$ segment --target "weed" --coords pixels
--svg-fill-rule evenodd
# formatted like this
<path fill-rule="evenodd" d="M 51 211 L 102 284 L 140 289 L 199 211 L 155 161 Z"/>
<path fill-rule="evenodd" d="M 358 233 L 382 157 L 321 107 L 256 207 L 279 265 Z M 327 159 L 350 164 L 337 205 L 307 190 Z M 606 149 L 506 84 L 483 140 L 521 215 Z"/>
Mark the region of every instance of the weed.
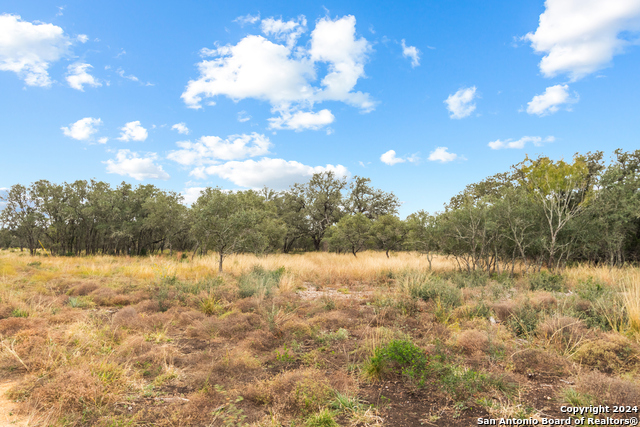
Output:
<path fill-rule="evenodd" d="M 283 351 L 281 354 L 277 349 L 275 352 L 277 361 L 284 364 L 287 364 L 295 362 L 296 358 L 292 355 L 289 352 L 289 350 L 285 344 L 283 347 Z"/>
<path fill-rule="evenodd" d="M 91 308 L 91 307 L 95 306 L 95 304 L 91 299 L 90 297 L 78 296 L 76 297 L 69 297 L 68 304 L 73 308 Z"/>
<path fill-rule="evenodd" d="M 255 265 L 253 269 L 250 273 L 242 275 L 238 280 L 239 294 L 239 298 L 246 298 L 257 294 L 257 295 L 266 297 L 270 295 L 273 289 L 279 286 L 280 279 L 284 272 L 284 267 L 279 268 L 271 271 L 265 269 L 259 265 Z"/>
<path fill-rule="evenodd" d="M 16 308 L 11 311 L 11 317 L 19 317 L 24 318 L 29 317 L 29 313 L 27 310 L 19 309 L 21 308 Z"/>
<path fill-rule="evenodd" d="M 520 337 L 530 338 L 533 331 L 535 331 L 539 321 L 539 312 L 533 307 L 529 301 L 527 301 L 519 306 L 514 308 L 513 311 L 506 322 L 507 327 L 517 336 Z"/>
<path fill-rule="evenodd" d="M 200 309 L 204 314 L 208 316 L 220 314 L 224 309 L 220 300 L 213 294 L 210 294 L 206 297 L 200 300 Z"/>
<path fill-rule="evenodd" d="M 319 412 L 308 417 L 305 423 L 305 427 L 337 427 L 339 426 L 335 420 L 332 412 L 327 409 L 324 409 Z"/>

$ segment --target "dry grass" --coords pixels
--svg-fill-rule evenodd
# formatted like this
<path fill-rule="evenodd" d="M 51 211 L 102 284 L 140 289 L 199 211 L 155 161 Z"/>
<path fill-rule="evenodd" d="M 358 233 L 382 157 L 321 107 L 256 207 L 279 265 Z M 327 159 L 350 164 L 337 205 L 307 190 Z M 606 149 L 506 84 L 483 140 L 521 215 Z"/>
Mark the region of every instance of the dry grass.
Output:
<path fill-rule="evenodd" d="M 190 261 L 168 256 L 137 258 L 103 256 L 81 257 L 33 257 L 17 252 L 0 251 L 0 378 L 18 378 L 10 397 L 19 402 L 19 413 L 33 425 L 242 425 L 303 425 L 334 416 L 341 424 L 383 425 L 387 413 L 400 405 L 370 407 L 366 387 L 372 387 L 361 373 L 366 360 L 391 341 L 410 341 L 440 365 L 436 370 L 452 381 L 472 369 L 519 377 L 525 390 L 528 376 L 565 377 L 581 371 L 576 390 L 614 400 L 613 387 L 622 386 L 627 400 L 638 391 L 628 384 L 637 380 L 640 330 L 640 270 L 576 267 L 564 271 L 568 292 L 530 291 L 527 276 L 506 280 L 457 274 L 455 260 L 436 256 L 430 271 L 426 258 L 410 253 L 398 253 L 387 259 L 384 253 L 366 252 L 354 256 L 323 253 L 266 256 L 236 255 L 225 260 L 223 275 L 218 275 L 216 253 Z M 588 323 L 585 316 L 598 307 L 592 300 L 580 300 L 575 294 L 590 277 L 624 300 L 623 322 L 612 332 Z M 443 407 L 475 407 L 475 400 L 454 402 L 434 376 L 423 390 L 407 383 L 402 393 L 426 393 Z M 490 414 L 516 414 L 532 402 L 495 391 L 485 402 Z M 532 329 L 517 337 L 511 328 L 514 320 Z M 438 425 L 456 422 L 443 413 Z M 486 394 L 472 394 L 469 399 L 488 398 Z M 446 299 L 456 296 L 455 304 L 447 305 Z M 609 388 L 597 389 L 598 380 Z M 607 374 L 590 374 L 595 368 Z"/>

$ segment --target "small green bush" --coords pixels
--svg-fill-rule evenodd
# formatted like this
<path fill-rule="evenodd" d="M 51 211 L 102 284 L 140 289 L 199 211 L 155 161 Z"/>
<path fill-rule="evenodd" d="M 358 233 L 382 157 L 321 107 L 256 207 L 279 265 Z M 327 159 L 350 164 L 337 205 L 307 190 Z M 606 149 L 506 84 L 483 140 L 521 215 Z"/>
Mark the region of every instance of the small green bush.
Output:
<path fill-rule="evenodd" d="M 534 291 L 539 290 L 551 291 L 556 292 L 560 292 L 565 290 L 565 281 L 564 277 L 560 274 L 553 274 L 546 271 L 541 271 L 538 273 L 536 273 L 529 276 L 530 290 Z"/>
<path fill-rule="evenodd" d="M 411 288 L 410 292 L 412 297 L 421 299 L 427 302 L 431 300 L 438 302 L 445 307 L 452 309 L 461 305 L 462 301 L 462 293 L 457 287 L 446 281 L 435 279 L 431 279 L 418 286 Z"/>
<path fill-rule="evenodd" d="M 394 340 L 383 346 L 376 348 L 375 352 L 366 362 L 364 368 L 364 372 L 366 376 L 374 380 L 382 378 L 391 373 L 399 373 L 403 376 L 420 385 L 424 385 L 428 370 L 429 359 L 423 350 L 416 346 L 411 342 L 407 340 Z"/>

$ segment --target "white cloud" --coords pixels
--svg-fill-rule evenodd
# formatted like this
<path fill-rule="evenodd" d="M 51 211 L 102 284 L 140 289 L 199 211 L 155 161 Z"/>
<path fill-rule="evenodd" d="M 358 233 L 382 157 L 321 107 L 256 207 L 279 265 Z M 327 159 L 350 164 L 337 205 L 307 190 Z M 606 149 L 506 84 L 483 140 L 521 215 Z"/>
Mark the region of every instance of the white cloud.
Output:
<path fill-rule="evenodd" d="M 472 102 L 476 97 L 476 87 L 474 86 L 469 88 L 461 88 L 456 93 L 451 95 L 443 102 L 447 104 L 447 108 L 450 113 L 450 118 L 459 119 L 469 116 L 476 108 L 476 104 Z"/>
<path fill-rule="evenodd" d="M 254 24 L 260 20 L 260 14 L 258 13 L 259 14 L 255 15 L 248 14 L 244 16 L 237 17 L 233 22 L 236 22 L 243 26 L 247 24 Z"/>
<path fill-rule="evenodd" d="M 181 193 L 183 197 L 183 203 L 188 206 L 196 202 L 202 193 L 207 187 L 188 187 Z"/>
<path fill-rule="evenodd" d="M 96 88 L 103 85 L 98 81 L 91 75 L 87 73 L 87 70 L 93 68 L 90 64 L 84 63 L 75 63 L 68 66 L 68 72 L 66 76 L 66 79 L 70 87 L 82 91 L 84 91 L 83 85 L 87 84 Z"/>
<path fill-rule="evenodd" d="M 528 33 L 524 38 L 530 41 L 532 48 L 538 53 L 545 55 L 538 66 L 545 77 L 552 77 L 566 72 L 572 80 L 576 80 L 605 67 L 612 61 L 614 55 L 622 53 L 624 49 L 634 43 L 629 35 L 640 30 L 640 0 L 546 0 L 545 4 L 546 10 L 540 15 L 539 26 L 534 33 Z"/>
<path fill-rule="evenodd" d="M 251 116 L 246 113 L 247 112 L 243 110 L 243 111 L 238 112 L 237 116 L 237 120 L 242 123 L 245 122 L 249 121 L 251 118 Z"/>
<path fill-rule="evenodd" d="M 187 141 L 177 142 L 177 145 L 182 149 L 170 152 L 167 158 L 186 166 L 210 164 L 214 164 L 220 161 L 236 160 L 265 155 L 269 153 L 269 150 L 272 144 L 267 136 L 255 132 L 250 134 L 233 135 L 225 139 L 215 136 L 204 136 L 194 143 Z"/>
<path fill-rule="evenodd" d="M 127 149 L 117 151 L 115 160 L 111 159 L 104 162 L 107 166 L 107 172 L 131 177 L 137 180 L 156 179 L 166 180 L 171 177 L 163 170 L 162 166 L 155 164 L 154 161 L 157 160 L 157 153 L 148 153 L 143 157 L 139 157 L 138 153 L 132 152 Z"/>
<path fill-rule="evenodd" d="M 572 104 L 577 102 L 579 98 L 576 93 L 573 98 L 569 93 L 569 86 L 565 84 L 547 87 L 543 94 L 534 96 L 531 102 L 529 102 L 526 110 L 528 114 L 535 114 L 539 116 L 545 116 L 557 112 L 562 104 L 567 104 L 568 108 Z"/>
<path fill-rule="evenodd" d="M 109 138 L 107 137 L 102 137 L 98 139 L 98 143 L 102 144 L 106 144 L 108 142 Z"/>
<path fill-rule="evenodd" d="M 438 161 L 444 163 L 452 161 L 458 159 L 463 159 L 463 158 L 453 153 L 448 152 L 448 147 L 438 147 L 430 153 L 428 160 L 433 161 Z"/>
<path fill-rule="evenodd" d="M 180 134 L 188 135 L 190 131 L 184 122 L 182 122 L 180 123 L 174 124 L 171 128 L 172 130 L 176 130 Z"/>
<path fill-rule="evenodd" d="M 394 164 L 407 162 L 414 163 L 419 163 L 420 159 L 417 152 L 409 156 L 401 157 L 397 157 L 395 150 L 390 150 L 380 155 L 380 160 L 384 163 L 390 165 L 394 165 Z"/>
<path fill-rule="evenodd" d="M 81 140 L 85 141 L 90 139 L 92 135 L 98 131 L 96 127 L 103 124 L 100 118 L 87 117 L 79 120 L 76 122 L 69 125 L 69 127 L 61 127 L 62 132 L 63 130 L 64 135 L 72 138 L 77 140 Z"/>
<path fill-rule="evenodd" d="M 407 160 L 400 158 L 396 157 L 396 152 L 393 150 L 389 150 L 381 155 L 380 160 L 384 163 L 388 165 L 392 165 L 405 162 Z"/>
<path fill-rule="evenodd" d="M 261 21 L 261 29 L 264 34 L 268 36 L 273 36 L 276 40 L 283 41 L 289 46 L 295 45 L 298 39 L 306 31 L 307 19 L 302 15 L 296 20 L 282 21 L 282 19 L 278 19 L 268 18 Z"/>
<path fill-rule="evenodd" d="M 270 123 L 269 128 L 274 129 L 289 129 L 299 131 L 310 129 L 313 130 L 318 130 L 327 125 L 332 124 L 336 117 L 327 109 L 323 109 L 316 113 L 310 112 L 296 112 L 292 114 L 288 112 L 283 112 L 280 117 L 278 117 L 267 119 Z"/>
<path fill-rule="evenodd" d="M 405 39 L 402 39 L 401 42 L 403 57 L 411 59 L 411 64 L 413 68 L 420 65 L 420 51 L 416 47 L 412 46 L 407 46 L 405 43 Z"/>
<path fill-rule="evenodd" d="M 121 68 L 120 68 L 115 72 L 121 77 L 135 82 L 139 82 L 140 81 L 139 78 L 134 75 L 126 75 L 124 70 Z"/>
<path fill-rule="evenodd" d="M 288 161 L 281 159 L 263 158 L 258 161 L 253 160 L 233 161 L 222 164 L 199 168 L 193 171 L 190 175 L 203 178 L 209 175 L 214 175 L 229 181 L 238 186 L 250 188 L 259 188 L 267 186 L 276 190 L 284 190 L 294 183 L 308 180 L 315 173 L 320 173 L 326 171 L 332 171 L 339 176 L 350 176 L 347 168 L 341 165 L 309 166 L 296 161 Z"/>
<path fill-rule="evenodd" d="M 87 35 L 83 34 L 79 34 L 76 38 L 80 43 L 86 43 L 88 40 L 89 39 Z"/>
<path fill-rule="evenodd" d="M 71 43 L 61 28 L 52 24 L 40 23 L 33 23 L 22 21 L 19 15 L 1 14 L 0 19 L 0 71 L 13 71 L 30 86 L 49 87 L 52 82 L 47 71 L 51 63 L 55 62 L 67 54 Z"/>
<path fill-rule="evenodd" d="M 502 149 L 523 149 L 528 142 L 532 143 L 536 146 L 541 146 L 543 142 L 555 142 L 555 136 L 549 136 L 544 139 L 538 136 L 525 136 L 517 140 L 508 139 L 503 141 L 499 139 L 488 143 L 489 147 L 495 150 Z"/>
<path fill-rule="evenodd" d="M 125 126 L 121 128 L 121 136 L 117 139 L 123 141 L 131 141 L 129 140 L 138 141 L 144 141 L 148 138 L 148 133 L 146 129 L 140 125 L 140 121 L 133 121 L 125 124 Z"/>
<path fill-rule="evenodd" d="M 252 98 L 269 102 L 273 112 L 281 115 L 275 121 L 285 127 L 286 115 L 295 116 L 298 112 L 311 110 L 314 104 L 323 101 L 340 101 L 356 107 L 365 112 L 373 110 L 375 105 L 368 94 L 353 90 L 357 82 L 364 74 L 364 66 L 372 46 L 365 38 L 356 38 L 355 29 L 356 19 L 351 15 L 334 20 L 323 18 L 317 21 L 307 48 L 293 43 L 306 22 L 302 16 L 296 21 L 284 21 L 270 18 L 263 21 L 263 31 L 279 40 L 275 42 L 258 35 L 248 35 L 235 45 L 228 45 L 211 49 L 202 49 L 202 55 L 213 59 L 206 59 L 198 64 L 200 75 L 198 79 L 189 81 L 181 97 L 189 108 L 200 108 L 204 98 L 213 98 L 217 96 L 226 96 L 237 102 L 243 99 Z M 318 76 L 317 65 L 327 70 L 324 76 Z M 325 122 L 329 115 L 323 113 Z M 320 84 L 313 84 L 321 77 Z"/>

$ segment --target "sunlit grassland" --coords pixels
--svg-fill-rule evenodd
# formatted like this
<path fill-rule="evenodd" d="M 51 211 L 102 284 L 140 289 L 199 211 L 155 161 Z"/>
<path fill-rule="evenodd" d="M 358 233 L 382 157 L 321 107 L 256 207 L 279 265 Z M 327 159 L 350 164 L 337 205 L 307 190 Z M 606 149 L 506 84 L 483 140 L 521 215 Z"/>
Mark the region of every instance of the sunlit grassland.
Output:
<path fill-rule="evenodd" d="M 446 409 L 422 414 L 423 419 L 435 425 L 448 425 L 476 415 L 479 408 L 492 415 L 538 418 L 544 409 L 527 400 L 539 376 L 554 387 L 548 391 L 554 403 L 623 403 L 640 397 L 640 269 L 631 266 L 622 268 L 571 266 L 557 276 L 545 271 L 524 276 L 516 265 L 516 276 L 460 272 L 454 259 L 435 255 L 431 270 L 426 256 L 413 253 L 362 252 L 358 256 L 321 252 L 300 254 L 236 255 L 225 258 L 223 274 L 219 274 L 217 253 L 201 257 L 178 253 L 144 257 L 70 257 L 30 256 L 17 250 L 0 252 L 0 378 L 15 383 L 6 397 L 19 402 L 21 420 L 34 425 L 241 425 L 245 422 L 252 426 L 315 425 L 381 425 L 393 407 L 371 399 L 368 388 L 386 380 L 418 396 L 428 393 Z"/>

